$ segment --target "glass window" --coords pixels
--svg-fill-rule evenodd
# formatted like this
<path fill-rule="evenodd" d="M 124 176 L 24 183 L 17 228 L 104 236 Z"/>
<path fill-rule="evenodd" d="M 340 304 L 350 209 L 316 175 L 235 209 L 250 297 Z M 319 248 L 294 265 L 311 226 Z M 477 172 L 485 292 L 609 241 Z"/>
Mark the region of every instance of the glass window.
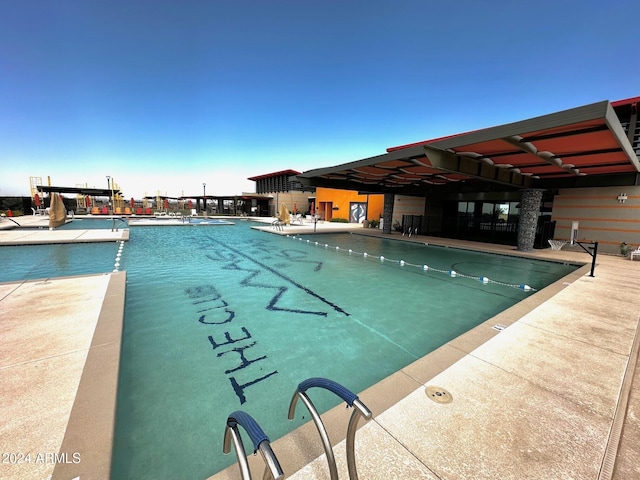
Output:
<path fill-rule="evenodd" d="M 508 221 L 509 211 L 510 206 L 509 203 L 503 203 L 501 204 L 497 204 L 496 207 L 496 212 L 497 222 L 501 223 L 505 223 Z"/>

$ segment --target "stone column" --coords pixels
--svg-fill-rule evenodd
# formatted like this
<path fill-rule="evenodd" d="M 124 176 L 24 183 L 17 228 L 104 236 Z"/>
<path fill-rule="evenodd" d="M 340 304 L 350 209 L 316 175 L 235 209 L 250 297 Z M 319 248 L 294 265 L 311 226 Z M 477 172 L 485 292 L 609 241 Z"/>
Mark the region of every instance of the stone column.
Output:
<path fill-rule="evenodd" d="M 517 250 L 522 251 L 530 251 L 533 249 L 535 238 L 543 191 L 536 189 L 523 190 L 520 205 L 517 244 Z"/>
<path fill-rule="evenodd" d="M 392 233 L 392 221 L 395 193 L 384 193 L 383 220 L 383 233 L 388 234 Z"/>

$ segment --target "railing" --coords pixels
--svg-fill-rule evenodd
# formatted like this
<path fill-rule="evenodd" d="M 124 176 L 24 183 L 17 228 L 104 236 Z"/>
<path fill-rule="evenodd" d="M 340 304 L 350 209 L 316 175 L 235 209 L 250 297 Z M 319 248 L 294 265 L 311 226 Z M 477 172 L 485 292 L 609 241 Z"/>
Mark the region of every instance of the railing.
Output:
<path fill-rule="evenodd" d="M 306 393 L 309 388 L 317 387 L 327 389 L 344 400 L 349 407 L 355 407 L 349 421 L 346 440 L 346 453 L 349 477 L 352 480 L 358 479 L 355 457 L 355 435 L 359 418 L 362 417 L 366 420 L 371 419 L 371 411 L 360 401 L 356 395 L 341 385 L 331 380 L 323 378 L 311 378 L 300 383 L 291 400 L 288 416 L 289 420 L 293 420 L 298 399 L 302 400 L 309 411 L 320 435 L 326 455 L 330 473 L 332 480 L 337 480 L 338 476 L 336 462 L 326 429 L 318 412 Z"/>
<path fill-rule="evenodd" d="M 20 227 L 22 226 L 16 221 L 12 218 L 8 216 L 2 216 L 2 219 L 6 219 L 11 221 Z"/>
<path fill-rule="evenodd" d="M 237 411 L 228 416 L 225 432 L 223 447 L 223 453 L 228 454 L 230 451 L 230 446 L 232 439 L 234 445 L 241 475 L 243 480 L 251 480 L 251 475 L 243 444 L 237 425 L 241 425 L 249 435 L 254 445 L 254 453 L 259 450 L 266 464 L 264 475 L 265 480 L 270 477 L 266 476 L 269 472 L 274 480 L 284 478 L 284 474 L 276 457 L 270 446 L 269 439 L 255 420 L 248 414 L 242 411 Z"/>
<path fill-rule="evenodd" d="M 354 408 L 348 424 L 346 440 L 346 454 L 349 478 L 353 480 L 358 480 L 355 456 L 355 436 L 358 422 L 361 416 L 368 421 L 372 416 L 371 411 L 359 400 L 358 396 L 343 386 L 329 379 L 315 377 L 307 379 L 299 384 L 293 396 L 289 406 L 288 417 L 290 421 L 294 419 L 296 406 L 299 399 L 304 403 L 310 413 L 321 438 L 327 459 L 332 480 L 338 480 L 337 466 L 327 431 L 316 408 L 306 393 L 309 389 L 314 387 L 323 388 L 332 392 L 346 402 L 348 407 Z M 269 439 L 255 420 L 248 414 L 242 411 L 235 411 L 228 416 L 225 430 L 223 446 L 223 454 L 229 454 L 231 449 L 231 442 L 233 442 L 241 475 L 243 480 L 251 480 L 251 474 L 241 436 L 238 429 L 238 424 L 244 428 L 253 442 L 254 454 L 259 450 L 265 462 L 264 479 L 272 478 L 276 480 L 284 478 L 284 473 L 270 445 Z"/>
<path fill-rule="evenodd" d="M 115 231 L 117 232 L 119 227 L 120 223 L 124 224 L 127 228 L 128 226 L 128 224 L 126 220 L 122 218 L 118 217 L 113 217 L 112 229 L 111 230 L 112 232 Z M 118 222 L 121 222 L 119 223 L 118 223 L 118 227 L 116 227 L 116 223 Z"/>

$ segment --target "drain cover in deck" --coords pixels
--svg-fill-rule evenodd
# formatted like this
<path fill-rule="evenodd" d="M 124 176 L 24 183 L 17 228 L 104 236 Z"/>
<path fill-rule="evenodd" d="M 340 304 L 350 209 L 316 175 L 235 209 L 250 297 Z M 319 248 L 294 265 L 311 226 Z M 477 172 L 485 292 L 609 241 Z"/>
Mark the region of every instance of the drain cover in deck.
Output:
<path fill-rule="evenodd" d="M 427 386 L 425 390 L 426 395 L 432 400 L 438 403 L 444 404 L 451 403 L 453 399 L 452 395 L 448 391 L 443 388 L 435 386 Z"/>

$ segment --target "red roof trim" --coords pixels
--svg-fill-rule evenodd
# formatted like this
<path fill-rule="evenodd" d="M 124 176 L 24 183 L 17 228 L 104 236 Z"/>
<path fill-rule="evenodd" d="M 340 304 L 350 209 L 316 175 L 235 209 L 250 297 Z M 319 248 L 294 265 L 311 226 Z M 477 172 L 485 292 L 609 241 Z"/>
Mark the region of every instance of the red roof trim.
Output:
<path fill-rule="evenodd" d="M 386 148 L 387 153 L 391 152 L 417 146 L 426 145 L 430 143 L 447 139 L 483 130 L 486 129 L 479 129 L 477 130 L 472 130 L 472 131 L 455 134 L 441 137 L 429 140 L 422 141 L 400 146 Z"/>
<path fill-rule="evenodd" d="M 613 108 L 620 106 L 627 105 L 640 102 L 640 96 L 636 97 L 633 97 L 628 99 L 620 100 L 614 102 L 610 102 Z"/>
<path fill-rule="evenodd" d="M 425 145 L 439 141 L 471 133 L 483 130 L 487 128 L 481 129 L 441 137 L 429 140 L 422 141 L 404 145 L 386 148 L 387 153 L 417 146 Z M 629 105 L 636 103 L 640 103 L 640 96 L 636 97 L 633 97 L 626 99 L 610 102 L 611 106 L 615 108 L 620 106 Z"/>
<path fill-rule="evenodd" d="M 249 177 L 248 180 L 255 181 L 268 178 L 282 176 L 284 175 L 289 176 L 298 175 L 302 172 L 294 171 L 296 170 L 287 169 L 289 170 L 284 170 L 276 172 L 260 175 L 252 177 Z"/>

